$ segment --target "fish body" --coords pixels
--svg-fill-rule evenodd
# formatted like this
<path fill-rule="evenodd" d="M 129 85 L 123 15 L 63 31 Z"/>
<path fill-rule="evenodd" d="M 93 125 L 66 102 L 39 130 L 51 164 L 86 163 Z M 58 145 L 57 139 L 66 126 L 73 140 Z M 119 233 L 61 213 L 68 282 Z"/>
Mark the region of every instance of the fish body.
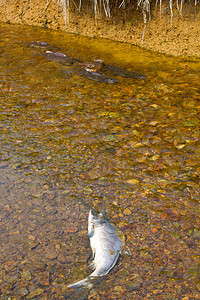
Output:
<path fill-rule="evenodd" d="M 118 67 L 107 64 L 104 64 L 105 68 L 112 72 L 113 74 L 124 77 L 125 78 L 142 79 L 146 79 L 147 77 L 146 75 L 138 73 L 131 71 Z"/>
<path fill-rule="evenodd" d="M 80 60 L 71 57 L 67 57 L 64 53 L 58 52 L 54 52 L 47 50 L 44 54 L 44 56 L 50 60 L 57 62 L 63 65 L 72 65 L 76 62 Z"/>
<path fill-rule="evenodd" d="M 94 60 L 93 62 L 81 62 L 76 64 L 78 65 L 85 68 L 86 71 L 91 72 L 95 72 L 99 71 L 102 68 L 103 64 L 102 60 L 100 59 L 96 59 L 98 60 Z"/>
<path fill-rule="evenodd" d="M 114 79 L 101 74 L 96 72 L 90 71 L 92 70 L 88 71 L 88 68 L 84 68 L 86 69 L 80 74 L 84 77 L 95 81 L 106 83 L 113 83 L 117 82 L 117 79 Z"/>
<path fill-rule="evenodd" d="M 91 265 L 94 269 L 93 273 L 86 278 L 80 281 L 73 284 L 68 285 L 68 287 L 78 288 L 79 287 L 87 287 L 91 288 L 94 282 L 98 281 L 98 279 L 105 275 L 113 268 L 117 261 L 122 247 L 122 243 L 118 236 L 116 230 L 112 224 L 104 217 L 103 213 L 96 214 L 92 209 L 89 213 L 88 224 L 88 235 L 90 239 L 90 244 L 93 254 L 93 261 Z"/>
<path fill-rule="evenodd" d="M 27 43 L 28 46 L 36 48 L 46 48 L 50 46 L 49 44 L 43 41 L 34 41 Z"/>

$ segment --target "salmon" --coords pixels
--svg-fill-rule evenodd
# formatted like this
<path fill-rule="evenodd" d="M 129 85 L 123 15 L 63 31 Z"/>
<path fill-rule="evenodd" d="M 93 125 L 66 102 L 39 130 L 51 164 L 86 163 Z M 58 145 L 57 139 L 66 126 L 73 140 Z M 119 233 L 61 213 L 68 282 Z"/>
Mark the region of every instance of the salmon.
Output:
<path fill-rule="evenodd" d="M 86 278 L 82 280 L 71 284 L 67 286 L 70 288 L 75 288 L 84 287 L 91 288 L 95 282 L 96 282 L 101 278 L 107 274 L 113 268 L 117 261 L 122 247 L 122 242 L 119 237 L 115 228 L 105 217 L 103 213 L 97 214 L 94 210 L 90 210 L 88 220 L 88 234 L 93 255 L 93 261 L 91 265 L 94 269 L 93 273 Z"/>

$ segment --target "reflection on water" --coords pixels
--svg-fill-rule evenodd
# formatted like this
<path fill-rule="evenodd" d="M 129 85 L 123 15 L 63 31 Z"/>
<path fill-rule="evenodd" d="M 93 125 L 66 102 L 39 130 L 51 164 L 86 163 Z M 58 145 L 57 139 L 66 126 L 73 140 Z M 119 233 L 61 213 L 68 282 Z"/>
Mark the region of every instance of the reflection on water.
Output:
<path fill-rule="evenodd" d="M 0 237 L 1 249 L 0 296 L 4 299 L 63 299 L 67 296 L 72 299 L 81 299 L 80 295 L 71 294 L 66 287 L 68 283 L 81 279 L 91 272 L 87 268 L 87 260 L 91 251 L 87 236 L 87 220 L 89 209 L 94 207 L 105 210 L 113 223 L 123 230 L 132 256 L 122 255 L 118 263 L 110 274 L 100 284 L 83 296 L 88 299 L 199 299 L 200 288 L 199 277 L 199 148 L 199 119 L 198 115 L 200 94 L 199 83 L 199 61 L 176 59 L 107 40 L 92 39 L 36 28 L 0 24 L 0 72 L 1 80 L 0 99 L 1 103 L 0 120 L 1 135 L 0 160 Z M 126 79 L 118 76 L 118 83 L 110 84 L 96 82 L 83 77 L 57 62 L 47 60 L 42 54 L 44 49 L 30 47 L 26 44 L 32 41 L 45 41 L 69 56 L 86 61 L 90 61 L 101 58 L 104 62 L 147 75 L 147 80 Z"/>

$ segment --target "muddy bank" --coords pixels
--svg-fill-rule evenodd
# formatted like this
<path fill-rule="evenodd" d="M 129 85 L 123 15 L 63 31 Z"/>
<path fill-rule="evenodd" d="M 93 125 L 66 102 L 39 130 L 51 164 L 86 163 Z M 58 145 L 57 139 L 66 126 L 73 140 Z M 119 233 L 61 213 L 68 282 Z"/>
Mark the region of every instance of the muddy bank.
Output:
<path fill-rule="evenodd" d="M 164 3 L 160 15 L 160 6 L 151 10 L 151 21 L 148 22 L 144 33 L 144 26 L 142 14 L 137 10 L 128 16 L 120 12 L 123 12 L 117 9 L 115 15 L 110 19 L 106 19 L 103 15 L 95 20 L 94 13 L 91 4 L 87 7 L 83 7 L 80 13 L 77 7 L 71 4 L 69 16 L 66 17 L 69 19 L 69 24 L 65 24 L 63 16 L 63 12 L 57 1 L 35 0 L 25 2 L 21 0 L 16 1 L 12 0 L 0 0 L 0 20 L 4 22 L 19 23 L 23 24 L 34 25 L 56 29 L 66 30 L 68 32 L 85 35 L 93 37 L 102 37 L 138 45 L 151 50 L 157 51 L 176 56 L 200 56 L 199 34 L 200 22 L 200 16 L 199 3 L 195 7 L 194 3 L 184 4 L 182 17 L 174 5 L 173 17 L 172 24 L 170 10 L 167 4 Z"/>

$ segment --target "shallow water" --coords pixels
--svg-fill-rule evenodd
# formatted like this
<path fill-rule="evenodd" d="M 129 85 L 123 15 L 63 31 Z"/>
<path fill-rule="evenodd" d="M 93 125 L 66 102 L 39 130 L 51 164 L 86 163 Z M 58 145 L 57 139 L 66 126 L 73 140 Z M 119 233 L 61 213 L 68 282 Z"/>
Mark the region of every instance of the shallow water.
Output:
<path fill-rule="evenodd" d="M 0 263 L 0 298 L 6 299 L 199 299 L 200 294 L 199 251 L 200 227 L 199 210 L 199 121 L 200 95 L 199 80 L 200 60 L 179 59 L 143 50 L 133 46 L 105 40 L 100 40 L 30 27 L 0 24 L 0 72 L 1 80 L 0 99 L 1 103 L 0 120 L 0 189 Z M 87 235 L 87 220 L 89 209 L 94 208 L 106 211 L 110 221 L 122 230 L 126 238 L 126 243 L 133 256 L 123 254 L 115 267 L 102 282 L 89 291 L 74 292 L 67 289 L 67 285 L 90 274 L 87 261 L 91 252 Z M 147 80 L 138 80 L 115 77 L 119 82 L 113 84 L 96 82 L 81 76 L 71 67 L 66 67 L 56 62 L 47 60 L 42 54 L 47 50 L 30 47 L 27 43 L 32 41 L 45 41 L 68 56 L 88 61 L 101 58 L 104 62 L 147 75 Z"/>

